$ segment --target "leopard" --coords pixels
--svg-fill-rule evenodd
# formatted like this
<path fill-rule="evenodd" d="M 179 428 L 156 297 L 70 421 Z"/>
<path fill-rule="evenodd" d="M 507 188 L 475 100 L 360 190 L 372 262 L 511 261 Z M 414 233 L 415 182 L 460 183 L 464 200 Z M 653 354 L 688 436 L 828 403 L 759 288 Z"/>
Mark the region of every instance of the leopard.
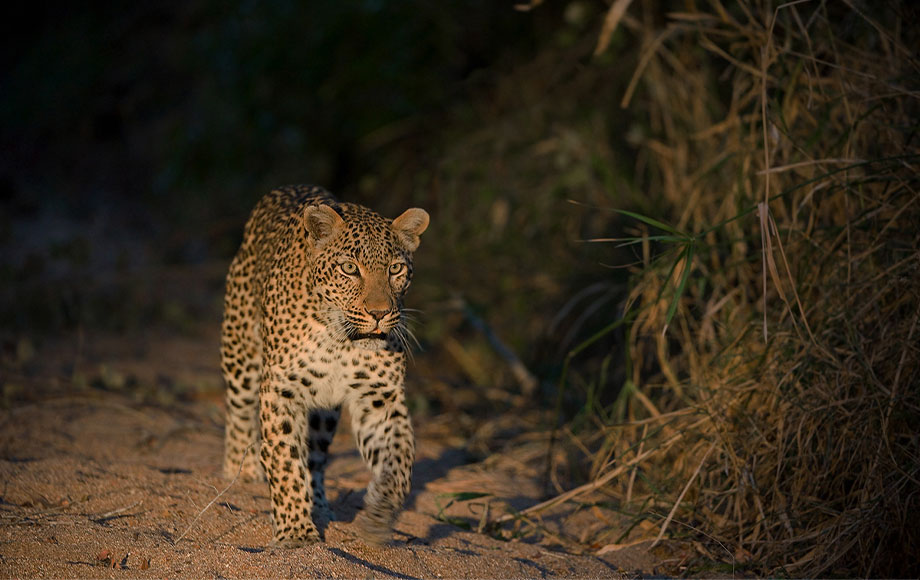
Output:
<path fill-rule="evenodd" d="M 392 221 L 359 204 L 338 201 L 332 194 L 319 186 L 293 185 L 273 189 L 257 203 L 244 227 L 243 240 L 227 272 L 220 348 L 222 373 L 226 383 L 226 412 L 223 472 L 226 478 L 268 482 L 271 504 L 272 546 L 294 548 L 323 541 L 318 525 L 336 520 L 326 495 L 324 476 L 332 441 L 344 406 L 348 413 L 358 452 L 371 473 L 362 508 L 353 521 L 359 537 L 374 545 L 392 541 L 393 526 L 409 492 L 415 455 L 415 438 L 407 406 L 405 379 L 411 337 L 402 301 L 413 277 L 413 256 L 429 223 L 429 214 L 421 208 L 410 208 Z"/>

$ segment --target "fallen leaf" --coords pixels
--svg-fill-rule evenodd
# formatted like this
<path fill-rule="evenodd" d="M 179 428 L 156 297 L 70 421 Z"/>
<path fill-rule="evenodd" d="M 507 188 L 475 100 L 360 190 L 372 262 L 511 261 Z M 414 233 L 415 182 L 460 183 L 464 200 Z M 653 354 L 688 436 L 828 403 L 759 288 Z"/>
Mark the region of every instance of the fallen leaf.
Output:
<path fill-rule="evenodd" d="M 597 555 L 601 555 L 643 545 L 644 544 L 651 544 L 653 541 L 646 539 L 641 539 L 630 542 L 618 544 L 614 543 L 603 546 L 595 552 Z M 645 549 L 648 549 L 648 546 L 644 546 Z"/>
<path fill-rule="evenodd" d="M 101 566 L 113 568 L 117 567 L 118 563 L 115 556 L 112 551 L 106 549 L 102 549 L 97 556 L 97 560 Z"/>
<path fill-rule="evenodd" d="M 751 552 L 739 546 L 736 550 L 735 555 L 735 560 L 739 563 L 745 564 L 751 562 L 753 558 Z"/>

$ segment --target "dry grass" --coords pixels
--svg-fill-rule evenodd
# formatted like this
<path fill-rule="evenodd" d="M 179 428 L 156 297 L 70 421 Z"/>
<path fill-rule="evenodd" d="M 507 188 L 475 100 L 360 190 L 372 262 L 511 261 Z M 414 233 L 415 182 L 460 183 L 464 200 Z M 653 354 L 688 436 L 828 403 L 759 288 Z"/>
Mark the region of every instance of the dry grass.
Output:
<path fill-rule="evenodd" d="M 667 14 L 664 24 L 654 2 L 642 6 L 643 16 L 625 16 L 620 25 L 643 42 L 642 56 L 623 103 L 649 124 L 631 135 L 638 146 L 637 177 L 659 214 L 636 220 L 637 232 L 630 240 L 645 263 L 635 271 L 627 316 L 629 371 L 614 422 L 585 439 L 596 482 L 619 500 L 622 512 L 658 522 L 659 537 L 687 539 L 703 560 L 779 575 L 913 576 L 919 573 L 920 525 L 913 515 L 920 510 L 920 328 L 920 70 L 917 13 L 905 1 L 874 9 L 852 2 L 743 2 L 726 6 L 718 2 Z"/>

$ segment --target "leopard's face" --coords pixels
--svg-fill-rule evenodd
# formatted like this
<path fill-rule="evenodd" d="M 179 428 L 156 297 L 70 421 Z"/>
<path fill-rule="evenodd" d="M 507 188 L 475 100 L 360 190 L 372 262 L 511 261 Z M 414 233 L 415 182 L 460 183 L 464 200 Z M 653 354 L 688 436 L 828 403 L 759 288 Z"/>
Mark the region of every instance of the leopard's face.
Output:
<path fill-rule="evenodd" d="M 391 222 L 369 211 L 355 215 L 347 214 L 344 220 L 328 206 L 320 206 L 328 209 L 317 209 L 306 223 L 312 242 L 310 246 L 313 252 L 310 271 L 313 294 L 318 298 L 320 315 L 334 337 L 341 341 L 349 341 L 357 347 L 370 350 L 380 350 L 389 346 L 404 347 L 407 336 L 402 309 L 402 299 L 412 280 L 412 243 L 406 243 L 405 232 L 400 230 L 400 218 Z M 427 224 L 427 213 L 423 224 L 413 223 L 415 240 Z M 327 230 L 324 223 L 315 223 L 327 219 L 332 227 Z"/>
<path fill-rule="evenodd" d="M 375 350 L 385 347 L 393 331 L 399 337 L 402 330 L 402 299 L 412 279 L 412 262 L 409 253 L 399 248 L 389 236 L 369 235 L 363 227 L 352 225 L 344 231 L 339 244 L 330 244 L 323 248 L 313 265 L 313 291 L 321 300 L 327 323 L 339 339 L 352 341 L 359 347 Z"/>

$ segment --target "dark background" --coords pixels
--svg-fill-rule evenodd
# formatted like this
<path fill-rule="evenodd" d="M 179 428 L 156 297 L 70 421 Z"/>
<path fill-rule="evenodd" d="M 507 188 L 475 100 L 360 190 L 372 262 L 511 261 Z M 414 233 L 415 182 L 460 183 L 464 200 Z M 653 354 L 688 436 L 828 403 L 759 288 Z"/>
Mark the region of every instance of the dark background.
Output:
<path fill-rule="evenodd" d="M 522 12 L 509 2 L 368 1 L 364 2 L 193 2 L 122 3 L 58 3 L 18 6 L 5 22 L 0 83 L 0 298 L 0 336 L 11 359 L 73 331 L 119 333 L 129 338 L 158 329 L 210 338 L 220 316 L 223 276 L 252 205 L 272 187 L 289 183 L 314 183 L 393 218 L 409 205 L 427 208 L 433 220 L 417 258 L 420 267 L 408 305 L 422 310 L 415 332 L 451 392 L 432 400 L 462 400 L 456 389 L 490 389 L 469 397 L 471 406 L 496 398 L 511 406 L 518 387 L 482 326 L 520 356 L 544 384 L 554 381 L 567 348 L 617 316 L 615 304 L 627 273 L 604 267 L 617 262 L 614 251 L 580 241 L 610 234 L 615 215 L 605 209 L 638 198 L 629 178 L 632 152 L 623 137 L 630 128 L 617 103 L 633 66 L 622 33 L 604 58 L 591 58 L 606 4 L 576 1 Z M 442 353 L 445 337 L 460 341 Z"/>

